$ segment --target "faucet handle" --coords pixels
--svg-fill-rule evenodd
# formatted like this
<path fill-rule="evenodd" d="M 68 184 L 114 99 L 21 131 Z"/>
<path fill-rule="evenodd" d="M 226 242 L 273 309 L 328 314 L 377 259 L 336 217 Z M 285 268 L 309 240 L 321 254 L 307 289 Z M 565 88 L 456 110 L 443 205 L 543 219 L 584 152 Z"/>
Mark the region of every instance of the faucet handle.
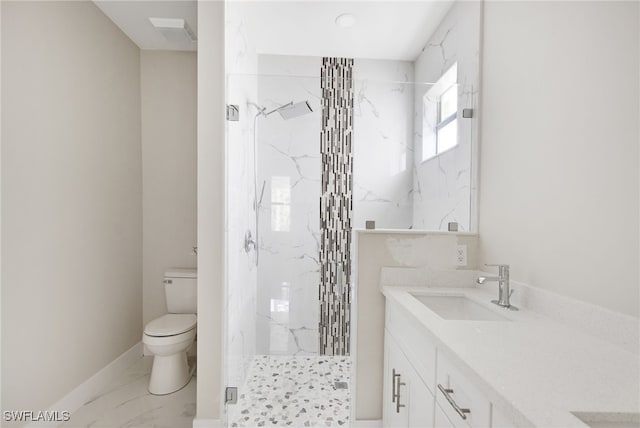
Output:
<path fill-rule="evenodd" d="M 490 267 L 507 267 L 508 269 L 509 265 L 507 264 L 485 264 L 485 266 Z"/>

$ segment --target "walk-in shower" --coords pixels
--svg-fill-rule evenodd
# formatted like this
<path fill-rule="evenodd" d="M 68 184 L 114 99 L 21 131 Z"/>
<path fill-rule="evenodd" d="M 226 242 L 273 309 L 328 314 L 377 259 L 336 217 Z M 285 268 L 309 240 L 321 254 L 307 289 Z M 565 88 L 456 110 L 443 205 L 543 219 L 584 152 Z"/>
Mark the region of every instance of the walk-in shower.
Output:
<path fill-rule="evenodd" d="M 239 387 L 238 403 L 229 407 L 229 426 L 306 426 L 346 423 L 351 409 L 350 392 L 351 354 L 354 341 L 351 325 L 355 323 L 354 282 L 357 271 L 353 228 L 364 228 L 365 220 L 375 220 L 380 228 L 409 228 L 415 215 L 412 204 L 421 194 L 430 195 L 427 185 L 416 179 L 422 159 L 413 155 L 423 141 L 413 139 L 423 131 L 422 123 L 414 124 L 430 85 L 410 83 L 413 65 L 401 62 L 390 64 L 384 61 L 305 58 L 262 55 L 258 66 L 265 74 L 230 75 L 228 82 L 228 102 L 239 106 L 239 122 L 227 122 L 228 178 L 228 263 L 226 385 Z M 249 228 L 254 236 L 245 253 L 243 238 Z M 353 78 L 352 66 L 363 78 Z M 455 175 L 452 183 L 461 183 L 456 170 Z"/>
<path fill-rule="evenodd" d="M 346 424 L 350 413 L 349 389 L 336 389 L 336 384 L 349 384 L 350 357 L 320 356 L 319 332 L 320 310 L 319 286 L 321 266 L 320 257 L 322 234 L 320 203 L 323 163 L 321 151 L 322 113 L 324 109 L 319 77 L 294 77 L 278 75 L 231 76 L 228 82 L 229 102 L 239 106 L 239 122 L 228 122 L 229 238 L 228 316 L 229 320 L 227 385 L 239 387 L 238 402 L 229 408 L 228 423 L 230 427 L 278 425 L 307 426 L 332 418 L 337 424 Z M 252 231 L 245 247 L 242 241 L 248 229 Z M 281 59 L 264 57 L 264 63 L 270 59 L 277 65 Z"/>

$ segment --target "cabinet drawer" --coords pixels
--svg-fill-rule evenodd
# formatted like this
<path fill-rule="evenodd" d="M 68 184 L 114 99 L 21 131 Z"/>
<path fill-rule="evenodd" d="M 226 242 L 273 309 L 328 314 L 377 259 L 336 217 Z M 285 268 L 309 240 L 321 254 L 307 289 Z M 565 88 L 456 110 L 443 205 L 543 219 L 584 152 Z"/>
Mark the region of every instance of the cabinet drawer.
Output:
<path fill-rule="evenodd" d="M 394 338 L 402 350 L 411 362 L 416 372 L 430 391 L 435 395 L 435 386 L 436 348 L 423 327 L 395 302 L 387 300 L 386 308 L 385 327 Z"/>
<path fill-rule="evenodd" d="M 491 423 L 491 405 L 488 399 L 450 362 L 448 357 L 439 349 L 437 360 L 437 375 L 436 402 L 440 406 L 451 422 L 457 427 L 468 427 L 481 428 L 489 427 Z"/>

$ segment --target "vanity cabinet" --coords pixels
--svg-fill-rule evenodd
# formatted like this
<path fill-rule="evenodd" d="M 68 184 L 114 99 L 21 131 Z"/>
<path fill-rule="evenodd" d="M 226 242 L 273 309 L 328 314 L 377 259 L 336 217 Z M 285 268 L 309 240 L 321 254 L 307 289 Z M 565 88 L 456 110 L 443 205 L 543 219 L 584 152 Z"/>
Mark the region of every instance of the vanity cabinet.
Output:
<path fill-rule="evenodd" d="M 475 385 L 459 369 L 444 351 L 437 348 L 426 331 L 422 328 L 400 307 L 392 302 L 387 302 L 385 322 L 383 406 L 383 427 L 399 427 L 478 428 L 487 428 L 492 426 L 491 417 L 491 403 Z"/>

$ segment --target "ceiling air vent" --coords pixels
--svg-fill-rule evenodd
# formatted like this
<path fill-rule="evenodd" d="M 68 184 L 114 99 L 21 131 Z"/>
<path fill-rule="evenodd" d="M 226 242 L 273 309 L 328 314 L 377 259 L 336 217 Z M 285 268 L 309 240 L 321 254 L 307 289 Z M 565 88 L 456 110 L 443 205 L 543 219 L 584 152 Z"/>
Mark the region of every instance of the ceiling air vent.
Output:
<path fill-rule="evenodd" d="M 168 18 L 156 18 L 150 17 L 149 20 L 154 27 L 160 32 L 161 32 L 166 39 L 171 42 L 183 42 L 187 41 L 191 42 L 195 42 L 197 39 L 195 34 L 184 19 Z"/>

